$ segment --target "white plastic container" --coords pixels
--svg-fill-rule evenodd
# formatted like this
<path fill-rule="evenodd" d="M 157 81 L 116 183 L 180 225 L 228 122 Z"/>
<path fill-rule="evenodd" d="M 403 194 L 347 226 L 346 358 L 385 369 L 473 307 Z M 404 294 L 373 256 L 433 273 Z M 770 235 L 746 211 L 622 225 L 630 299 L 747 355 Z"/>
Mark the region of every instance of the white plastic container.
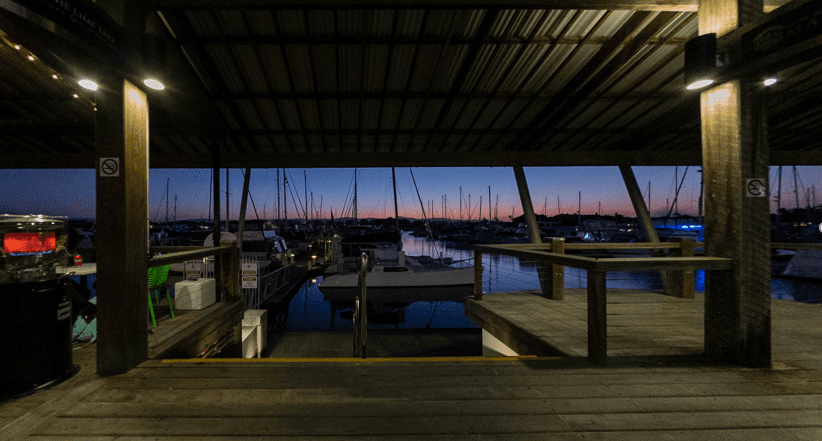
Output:
<path fill-rule="evenodd" d="M 180 310 L 201 310 L 215 303 L 216 299 L 216 286 L 215 279 L 211 278 L 203 278 L 203 279 L 183 281 L 175 283 L 175 295 L 174 308 Z"/>

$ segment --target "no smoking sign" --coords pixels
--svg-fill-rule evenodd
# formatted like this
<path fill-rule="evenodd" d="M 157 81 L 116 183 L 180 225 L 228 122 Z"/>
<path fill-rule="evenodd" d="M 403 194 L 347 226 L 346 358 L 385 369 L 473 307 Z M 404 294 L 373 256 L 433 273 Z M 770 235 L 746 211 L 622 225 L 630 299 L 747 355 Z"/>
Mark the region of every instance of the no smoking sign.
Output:
<path fill-rule="evenodd" d="M 763 178 L 754 178 L 746 180 L 746 197 L 767 197 L 767 181 Z"/>
<path fill-rule="evenodd" d="M 119 177 L 120 163 L 120 159 L 115 157 L 100 157 L 100 167 L 99 169 L 100 177 Z"/>

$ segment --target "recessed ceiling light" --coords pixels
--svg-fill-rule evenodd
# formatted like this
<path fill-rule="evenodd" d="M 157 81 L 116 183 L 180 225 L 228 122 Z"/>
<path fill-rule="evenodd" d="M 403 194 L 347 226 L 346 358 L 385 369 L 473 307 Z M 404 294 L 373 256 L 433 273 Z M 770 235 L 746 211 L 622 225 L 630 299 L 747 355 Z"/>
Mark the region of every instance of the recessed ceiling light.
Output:
<path fill-rule="evenodd" d="M 82 79 L 78 81 L 79 85 L 84 88 L 92 91 L 96 91 L 98 88 L 98 84 L 95 82 L 91 80 L 87 79 Z"/>
<path fill-rule="evenodd" d="M 766 79 L 765 79 L 763 83 L 766 86 L 770 86 L 778 82 L 778 79 L 774 77 Z"/>
<path fill-rule="evenodd" d="M 19 50 L 22 48 L 18 45 L 16 45 L 13 47 L 17 50 Z"/>
<path fill-rule="evenodd" d="M 79 98 L 78 94 L 73 94 L 73 98 L 77 99 L 78 98 Z"/>
<path fill-rule="evenodd" d="M 27 58 L 29 59 L 27 60 L 34 61 L 35 61 L 35 57 L 33 55 L 29 55 Z"/>
<path fill-rule="evenodd" d="M 710 79 L 707 79 L 703 80 L 697 81 L 687 86 L 688 91 L 689 90 L 693 90 L 703 88 L 713 84 L 714 80 Z"/>
<path fill-rule="evenodd" d="M 54 74 L 53 73 L 52 78 L 56 80 L 59 79 L 58 75 Z"/>
<path fill-rule="evenodd" d="M 146 86 L 155 90 L 162 90 L 164 89 L 164 85 L 160 81 L 153 79 L 147 79 L 143 81 Z"/>

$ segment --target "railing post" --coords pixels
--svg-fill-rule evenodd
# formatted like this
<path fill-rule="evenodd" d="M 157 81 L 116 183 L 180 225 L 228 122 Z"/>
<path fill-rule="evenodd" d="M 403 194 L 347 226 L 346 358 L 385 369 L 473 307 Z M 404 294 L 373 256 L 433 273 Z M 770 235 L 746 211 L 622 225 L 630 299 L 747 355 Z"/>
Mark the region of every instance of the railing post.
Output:
<path fill-rule="evenodd" d="M 669 295 L 680 298 L 689 299 L 693 299 L 695 295 L 695 272 L 693 267 L 684 267 L 680 270 L 675 270 L 667 271 L 668 277 L 668 283 L 667 287 Z M 680 248 L 672 250 L 672 257 L 693 257 L 695 241 L 689 238 L 674 238 L 674 241 L 680 244 Z"/>
<path fill-rule="evenodd" d="M 553 264 L 545 264 L 546 269 L 550 268 L 550 271 L 546 285 L 550 286 L 551 291 L 547 297 L 553 300 L 564 300 L 564 266 Z M 551 253 L 564 254 L 564 238 L 555 238 L 551 238 Z"/>
<path fill-rule="evenodd" d="M 606 301 L 606 271 L 599 271 L 589 270 L 587 273 L 587 298 L 588 320 L 588 359 L 597 364 L 607 364 L 607 324 Z"/>
<path fill-rule="evenodd" d="M 474 252 L 474 300 L 482 300 L 482 275 L 483 271 L 482 262 L 482 251 L 475 249 Z"/>
<path fill-rule="evenodd" d="M 239 248 L 235 247 L 232 247 L 230 253 L 231 253 L 230 260 L 230 274 L 227 280 L 231 281 L 229 287 L 229 292 L 231 301 L 236 301 L 239 299 L 241 282 L 240 275 L 239 252 Z"/>

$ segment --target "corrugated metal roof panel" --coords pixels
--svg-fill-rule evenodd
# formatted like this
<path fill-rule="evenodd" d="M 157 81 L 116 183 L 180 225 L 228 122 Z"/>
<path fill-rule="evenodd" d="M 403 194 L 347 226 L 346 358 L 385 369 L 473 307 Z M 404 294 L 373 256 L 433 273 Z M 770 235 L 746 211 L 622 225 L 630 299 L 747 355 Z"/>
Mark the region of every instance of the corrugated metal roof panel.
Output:
<path fill-rule="evenodd" d="M 271 92 L 293 92 L 290 82 L 291 74 L 286 68 L 286 61 L 283 56 L 283 53 L 280 46 L 276 45 L 260 45 L 258 48 L 263 66 L 264 73 L 271 88 Z"/>

